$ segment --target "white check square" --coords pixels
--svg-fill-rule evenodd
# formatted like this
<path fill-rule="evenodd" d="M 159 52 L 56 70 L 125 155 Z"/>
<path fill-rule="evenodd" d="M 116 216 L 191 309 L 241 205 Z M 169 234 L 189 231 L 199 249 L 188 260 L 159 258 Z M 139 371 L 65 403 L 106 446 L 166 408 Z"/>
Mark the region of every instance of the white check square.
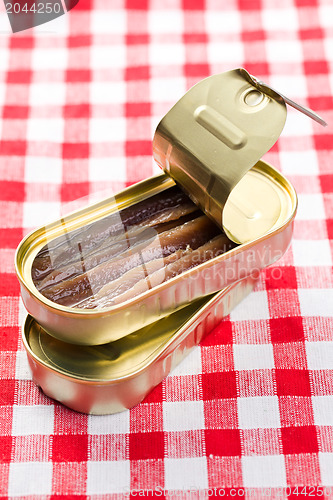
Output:
<path fill-rule="evenodd" d="M 102 34 L 100 33 L 109 34 L 109 33 L 116 34 L 122 34 L 126 32 L 126 12 L 121 10 L 111 9 L 113 10 L 91 10 L 91 24 L 92 32 Z"/>
<path fill-rule="evenodd" d="M 49 106 L 64 105 L 66 97 L 66 86 L 62 83 L 54 82 L 56 83 L 49 82 L 45 83 L 32 83 L 30 86 L 30 104 L 33 106 Z"/>
<path fill-rule="evenodd" d="M 234 66 L 241 65 L 244 58 L 244 47 L 242 43 L 237 41 L 232 41 L 228 42 L 212 42 L 207 45 L 207 50 L 208 60 L 211 64 L 228 63 L 234 63 Z"/>
<path fill-rule="evenodd" d="M 283 455 L 273 455 L 269 456 L 242 456 L 242 469 L 244 486 L 249 488 L 250 487 L 254 488 L 269 487 L 269 488 L 282 487 L 286 486 L 286 476 L 285 463 Z"/>
<path fill-rule="evenodd" d="M 312 396 L 312 400 L 314 415 L 314 421 L 315 425 L 322 426 L 333 426 L 333 398 L 332 394 L 327 396 Z"/>
<path fill-rule="evenodd" d="M 58 158 L 26 156 L 25 173 L 25 181 L 29 183 L 58 183 L 58 184 L 62 182 L 62 160 Z"/>
<path fill-rule="evenodd" d="M 251 294 L 234 309 L 231 312 L 230 317 L 232 321 L 255 320 L 261 320 L 270 318 L 269 312 L 267 295 L 266 291 L 256 291 Z"/>
<path fill-rule="evenodd" d="M 297 175 L 301 176 L 308 175 L 317 175 L 319 171 L 318 164 L 317 153 L 313 150 L 308 150 L 304 151 L 281 151 L 280 154 L 281 167 L 284 174 L 289 175 Z M 297 128 L 294 130 L 298 130 Z"/>
<path fill-rule="evenodd" d="M 104 415 L 100 416 L 90 415 L 88 417 L 88 433 L 95 435 L 122 434 L 128 434 L 130 429 L 129 422 L 130 411 L 125 411 L 111 415 Z"/>
<path fill-rule="evenodd" d="M 333 473 L 332 475 L 333 467 L 333 453 L 325 453 L 319 452 L 318 457 L 319 455 L 319 461 L 321 480 L 322 484 L 329 487 L 329 486 L 333 486 Z"/>
<path fill-rule="evenodd" d="M 15 378 L 18 380 L 31 380 L 31 372 L 28 361 L 27 355 L 25 351 L 17 351 L 16 356 Z"/>
<path fill-rule="evenodd" d="M 5 101 L 5 97 L 7 85 L 3 84 L 5 83 L 0 82 L 0 105 L 4 105 Z M 2 124 L 2 119 L 0 122 L 0 128 Z M 1 51 L 0 53 L 0 58 L 1 56 Z M 1 128 L 0 131 L 1 133 Z"/>
<path fill-rule="evenodd" d="M 267 58 L 272 61 L 285 63 L 289 63 L 293 62 L 298 63 L 303 60 L 303 56 L 301 43 L 297 40 L 283 40 L 266 40 L 266 46 Z M 284 93 L 289 97 L 292 95 L 298 95 L 303 97 L 303 94 L 300 93 L 300 88 L 298 89 L 298 93 L 287 93 L 281 88 L 276 85 L 275 79 L 273 76 L 270 80 L 271 85 L 278 91 Z M 296 79 L 292 75 L 288 75 L 287 82 L 288 86 L 292 87 L 291 82 Z M 298 83 L 300 80 L 298 77 Z"/>
<path fill-rule="evenodd" d="M 115 493 L 124 493 L 125 491 L 129 491 L 130 485 L 130 462 L 126 460 L 127 461 L 118 461 L 102 462 L 100 461 L 87 463 L 87 495 L 99 495 Z"/>
<path fill-rule="evenodd" d="M 0 48 L 0 56 L 1 66 L 1 70 L 3 73 L 4 74 L 8 67 L 10 51 L 9 48 Z M 1 84 L 0 85 L 0 100 L 2 96 L 1 91 L 1 85 L 3 86 L 3 90 L 4 89 L 7 87 L 3 84 Z M 7 16 L 0 16 L 0 30 L 1 28 L 1 18 L 5 18 Z M 1 99 L 0 102 L 1 104 Z"/>
<path fill-rule="evenodd" d="M 32 118 L 28 120 L 27 131 L 27 139 L 31 141 L 45 141 L 61 143 L 64 139 L 64 120 L 57 118 L 40 119 Z"/>
<path fill-rule="evenodd" d="M 165 489 L 170 490 L 180 490 L 184 491 L 188 490 L 197 489 L 203 490 L 208 488 L 208 483 L 207 462 L 206 457 L 193 457 L 191 458 L 173 459 L 169 458 L 165 458 L 164 462 L 165 468 Z"/>
<path fill-rule="evenodd" d="M 8 495 L 12 497 L 24 496 L 25 497 L 31 495 L 37 496 L 44 495 L 50 495 L 52 491 L 52 473 L 53 467 L 51 462 L 27 462 L 19 463 L 11 462 L 9 468 Z"/>
<path fill-rule="evenodd" d="M 283 31 L 287 30 L 292 32 L 298 29 L 298 17 L 296 9 L 291 7 L 287 8 L 283 8 L 275 9 L 271 8 L 267 9 L 262 9 L 262 19 L 263 25 L 268 32 L 273 31 Z M 286 19 L 289 21 L 286 23 Z"/>
<path fill-rule="evenodd" d="M 165 431 L 175 431 L 190 430 L 203 429 L 205 425 L 204 418 L 204 410 L 203 401 L 188 401 L 184 402 L 163 402 L 163 422 Z"/>
<path fill-rule="evenodd" d="M 199 347 L 194 347 L 190 353 L 183 359 L 181 363 L 172 368 L 171 375 L 174 376 L 197 375 L 202 373 L 201 352 Z"/>
<path fill-rule="evenodd" d="M 333 293 L 333 289 L 299 289 L 298 292 L 299 299 L 301 312 L 302 316 L 309 317 L 321 316 L 322 317 L 332 317 Z"/>
<path fill-rule="evenodd" d="M 184 94 L 186 90 L 186 82 L 185 78 L 179 77 L 173 78 L 154 78 L 150 80 L 150 93 L 152 102 L 175 102 L 179 100 Z"/>
<path fill-rule="evenodd" d="M 299 202 L 297 212 L 297 218 L 300 220 L 321 220 L 325 219 L 325 212 L 322 195 L 318 193 L 316 194 L 306 194 L 298 193 L 298 200 Z"/>
<path fill-rule="evenodd" d="M 32 67 L 37 70 L 41 69 L 53 69 L 51 70 L 60 69 L 65 69 L 67 66 L 67 62 L 69 51 L 65 48 L 53 48 L 53 49 L 49 47 L 45 48 L 40 48 L 36 47 L 32 52 Z"/>
<path fill-rule="evenodd" d="M 237 398 L 238 416 L 240 428 L 248 429 L 261 428 L 277 428 L 281 426 L 280 420 L 278 400 L 277 396 L 257 396 L 259 397 Z"/>
<path fill-rule="evenodd" d="M 30 228 L 38 226 L 42 226 L 51 221 L 59 218 L 60 214 L 60 202 L 24 202 L 23 221 L 23 227 Z"/>
<path fill-rule="evenodd" d="M 90 121 L 90 129 L 89 133 L 90 141 L 95 142 L 105 142 L 109 143 L 119 141 L 124 141 L 126 137 L 126 123 L 125 119 L 121 118 L 92 118 Z"/>
<path fill-rule="evenodd" d="M 124 157 L 115 157 L 111 158 L 89 158 L 89 177 L 90 181 L 94 182 L 111 181 L 120 181 L 124 182 L 126 179 L 126 161 Z"/>
<path fill-rule="evenodd" d="M 14 406 L 13 407 L 13 415 L 12 434 L 15 436 L 24 436 L 33 434 L 50 435 L 54 432 L 54 407 L 50 405 Z"/>
<path fill-rule="evenodd" d="M 0 247 L 0 273 L 12 273 L 13 271 L 13 263 L 15 259 L 15 249 L 8 248 L 1 249 Z"/>
<path fill-rule="evenodd" d="M 289 98 L 294 99 L 298 101 L 301 98 L 306 98 L 308 95 L 307 81 L 305 77 L 301 75 L 281 74 L 279 75 L 273 75 L 270 79 L 271 86 Z M 279 41 L 266 42 L 271 45 L 278 52 L 277 57 L 281 57 L 281 63 L 292 63 L 297 57 L 298 52 L 302 50 L 299 42 L 293 41 L 292 43 L 288 41 L 281 42 Z M 291 123 L 288 124 L 289 118 L 288 115 L 286 127 L 283 132 L 284 136 L 286 131 L 289 136 L 299 135 L 292 127 Z M 296 111 L 293 111 L 289 114 L 294 117 L 290 119 L 295 123 L 300 123 L 301 116 L 296 117 Z M 307 135 L 312 132 L 311 126 L 303 124 L 301 126 L 301 130 L 308 131 Z M 288 49 L 290 46 L 290 54 L 284 55 L 283 51 Z"/>
<path fill-rule="evenodd" d="M 185 50 L 184 45 L 178 44 L 163 44 L 155 43 L 150 45 L 149 52 L 149 57 L 151 64 L 162 65 L 169 65 L 184 64 L 185 60 Z"/>
<path fill-rule="evenodd" d="M 304 120 L 304 115 L 296 110 L 288 110 L 287 119 L 283 131 L 283 136 L 286 137 L 286 136 L 290 137 L 299 136 L 304 138 L 304 136 L 310 136 L 313 132 L 311 120 Z M 282 88 L 283 86 L 286 93 L 288 91 L 289 83 L 289 77 L 284 76 L 283 78 L 275 77 L 275 84 L 281 87 L 276 89 L 283 92 Z M 296 92 L 298 82 L 296 79 L 296 83 L 293 84 L 294 92 Z M 306 82 L 304 82 L 302 86 L 302 93 L 306 92 L 305 86 Z M 310 149 L 305 153 L 309 154 L 311 151 L 314 155 L 316 153 Z M 297 154 L 301 153 L 303 155 L 305 151 L 297 151 Z M 288 92 L 292 91 L 291 84 Z"/>
<path fill-rule="evenodd" d="M 170 8 L 171 9 L 165 10 L 150 10 L 148 13 L 148 29 L 150 33 L 155 34 L 161 34 L 165 33 L 169 34 L 182 33 L 184 21 L 182 12 L 178 10 L 174 10 Z"/>
<path fill-rule="evenodd" d="M 271 344 L 233 344 L 234 361 L 234 365 L 236 370 L 246 370 L 265 369 L 269 369 L 274 368 L 274 361 L 273 348 Z"/>
<path fill-rule="evenodd" d="M 27 315 L 27 311 L 24 305 L 21 297 L 20 296 L 18 303 L 18 323 L 19 325 L 23 325 L 25 322 Z M 22 351 L 24 349 L 22 344 L 21 343 L 21 347 Z"/>
<path fill-rule="evenodd" d="M 306 351 L 307 359 L 308 366 L 310 370 L 333 370 L 333 341 L 319 341 L 317 342 L 305 342 Z"/>
<path fill-rule="evenodd" d="M 91 82 L 90 87 L 90 100 L 92 104 L 101 104 L 105 105 L 109 103 L 115 103 L 117 104 L 125 102 L 126 98 L 126 88 L 124 82 Z"/>
<path fill-rule="evenodd" d="M 295 266 L 302 266 L 306 267 L 311 266 L 311 267 L 318 266 L 332 266 L 331 250 L 330 245 L 328 240 L 302 240 L 294 239 L 292 242 L 292 248 Z"/>
<path fill-rule="evenodd" d="M 325 2 L 320 6 L 318 6 L 319 17 L 320 21 L 320 25 L 324 27 L 333 27 L 333 7 L 328 1 L 326 5 Z"/>
<path fill-rule="evenodd" d="M 118 44 L 110 44 L 103 46 L 97 45 L 93 45 L 91 49 L 91 60 L 92 68 L 97 69 L 123 68 L 126 64 L 126 46 Z"/>
<path fill-rule="evenodd" d="M 1 10 L 2 15 L 0 15 L 0 28 L 1 32 L 7 35 L 6 40 L 6 42 L 4 46 L 7 47 L 7 43 L 8 43 L 8 47 L 9 45 L 9 41 L 7 42 L 7 40 L 9 39 L 8 35 L 12 32 L 11 29 L 10 22 L 9 24 L 9 19 L 7 15 L 4 15 L 5 9 L 4 11 L 4 7 L 2 7 L 2 12 Z"/>
<path fill-rule="evenodd" d="M 207 11 L 205 16 L 207 29 L 207 32 L 213 34 L 222 34 L 229 33 L 234 34 L 240 32 L 242 25 L 241 18 L 241 14 L 236 10 L 224 10 L 222 11 L 212 10 Z"/>

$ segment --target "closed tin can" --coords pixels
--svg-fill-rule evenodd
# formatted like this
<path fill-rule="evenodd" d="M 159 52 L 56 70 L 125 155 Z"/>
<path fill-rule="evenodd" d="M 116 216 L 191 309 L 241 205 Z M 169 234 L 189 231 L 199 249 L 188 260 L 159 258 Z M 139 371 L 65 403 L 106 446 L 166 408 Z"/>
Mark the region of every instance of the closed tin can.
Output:
<path fill-rule="evenodd" d="M 141 402 L 146 395 L 169 374 L 172 369 L 232 310 L 254 287 L 257 278 L 249 277 L 231 285 L 213 296 L 201 298 L 175 313 L 114 342 L 98 346 L 80 346 L 66 343 L 48 335 L 31 316 L 27 317 L 22 334 L 34 382 L 49 396 L 77 411 L 92 414 L 107 414 L 119 412 L 132 407 Z"/>
<path fill-rule="evenodd" d="M 89 346 L 113 342 L 171 315 L 199 299 L 206 297 L 255 274 L 281 257 L 290 244 L 297 203 L 295 190 L 286 178 L 260 158 L 276 141 L 283 127 L 286 116 L 285 101 L 279 94 L 258 85 L 245 70 L 235 70 L 208 78 L 191 89 L 162 120 L 157 128 L 153 143 L 154 157 L 165 173 L 143 181 L 101 202 L 34 231 L 22 241 L 16 252 L 16 271 L 20 282 L 22 298 L 28 312 L 46 333 L 64 342 Z M 169 209 L 169 218 L 156 221 L 160 216 L 149 212 L 147 206 L 170 198 L 176 184 L 192 199 L 192 207 L 188 201 Z M 165 254 L 165 227 L 167 232 L 178 235 L 178 246 L 170 240 L 172 252 Z M 212 251 L 208 259 L 207 250 L 217 238 L 220 246 Z M 178 219 L 173 210 L 180 210 L 181 229 L 174 226 Z M 111 251 L 112 265 L 101 262 Z M 119 276 L 122 267 L 133 282 Z M 135 214 L 136 207 L 141 207 L 139 224 Z M 127 222 L 132 216 L 138 222 L 133 226 Z M 95 262 L 98 272 L 91 270 L 90 265 Z M 205 231 L 208 240 L 199 241 Z M 109 272 L 112 276 L 111 283 L 107 282 Z M 118 268 L 113 275 L 115 260 Z M 195 211 L 198 206 L 202 210 L 201 214 Z M 183 239 L 185 229 L 188 240 Z M 125 212 L 127 223 L 123 224 Z"/>

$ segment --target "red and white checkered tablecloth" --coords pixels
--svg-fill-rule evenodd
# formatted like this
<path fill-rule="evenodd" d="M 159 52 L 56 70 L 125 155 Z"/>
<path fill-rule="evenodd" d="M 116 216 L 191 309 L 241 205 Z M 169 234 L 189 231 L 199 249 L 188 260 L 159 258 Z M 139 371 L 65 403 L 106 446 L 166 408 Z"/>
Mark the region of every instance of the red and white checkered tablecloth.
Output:
<path fill-rule="evenodd" d="M 12 34 L 3 4 L 0 0 L 0 337 L 0 496 L 52 499 L 66 495 L 94 499 L 135 497 L 142 495 L 165 498 L 206 498 L 214 494 L 232 498 L 333 498 L 333 302 L 332 279 L 333 200 L 333 0 L 82 0 L 70 13 L 36 28 Z M 192 84 L 209 75 L 241 66 L 297 101 L 317 111 L 330 125 L 325 129 L 290 108 L 283 135 L 266 157 L 292 181 L 299 195 L 299 206 L 292 245 L 283 259 L 262 274 L 259 287 L 137 407 L 112 416 L 89 416 L 74 412 L 46 397 L 32 382 L 19 332 L 25 316 L 13 267 L 15 248 L 29 230 L 59 216 L 65 203 L 106 189 L 113 193 L 158 171 L 151 158 L 151 140 L 158 121 Z"/>

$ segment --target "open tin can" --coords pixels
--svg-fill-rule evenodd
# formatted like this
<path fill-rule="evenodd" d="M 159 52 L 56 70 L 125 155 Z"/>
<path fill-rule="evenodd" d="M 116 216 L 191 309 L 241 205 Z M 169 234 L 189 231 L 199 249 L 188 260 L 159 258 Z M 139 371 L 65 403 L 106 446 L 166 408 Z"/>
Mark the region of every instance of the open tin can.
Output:
<path fill-rule="evenodd" d="M 165 172 L 127 188 L 113 197 L 71 214 L 26 236 L 17 249 L 15 262 L 23 301 L 29 315 L 23 330 L 23 337 L 34 379 L 47 394 L 77 410 L 92 413 L 110 413 L 130 407 L 139 402 L 202 337 L 252 289 L 260 270 L 277 261 L 289 247 L 297 204 L 297 196 L 291 183 L 273 167 L 259 158 L 275 144 L 286 120 L 286 102 L 279 94 L 256 81 L 242 68 L 200 81 L 170 110 L 157 127 L 153 143 L 154 158 Z"/>

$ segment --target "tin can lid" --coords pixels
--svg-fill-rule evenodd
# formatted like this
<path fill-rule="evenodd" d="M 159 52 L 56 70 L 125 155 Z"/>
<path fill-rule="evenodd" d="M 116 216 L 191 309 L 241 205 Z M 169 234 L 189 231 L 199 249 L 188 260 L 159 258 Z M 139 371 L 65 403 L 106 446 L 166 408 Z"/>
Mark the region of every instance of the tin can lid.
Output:
<path fill-rule="evenodd" d="M 284 126 L 286 118 L 286 106 L 284 98 L 277 92 L 255 79 L 245 70 L 240 68 L 204 79 L 189 90 L 171 109 L 160 122 L 156 130 L 153 142 L 153 152 L 155 160 L 164 171 L 168 173 L 203 210 L 209 216 L 237 243 L 243 243 L 257 238 L 268 232 L 275 223 L 280 214 L 279 200 L 270 189 L 262 190 L 260 186 L 248 186 L 246 181 L 240 182 L 243 177 L 274 144 L 278 138 Z"/>

